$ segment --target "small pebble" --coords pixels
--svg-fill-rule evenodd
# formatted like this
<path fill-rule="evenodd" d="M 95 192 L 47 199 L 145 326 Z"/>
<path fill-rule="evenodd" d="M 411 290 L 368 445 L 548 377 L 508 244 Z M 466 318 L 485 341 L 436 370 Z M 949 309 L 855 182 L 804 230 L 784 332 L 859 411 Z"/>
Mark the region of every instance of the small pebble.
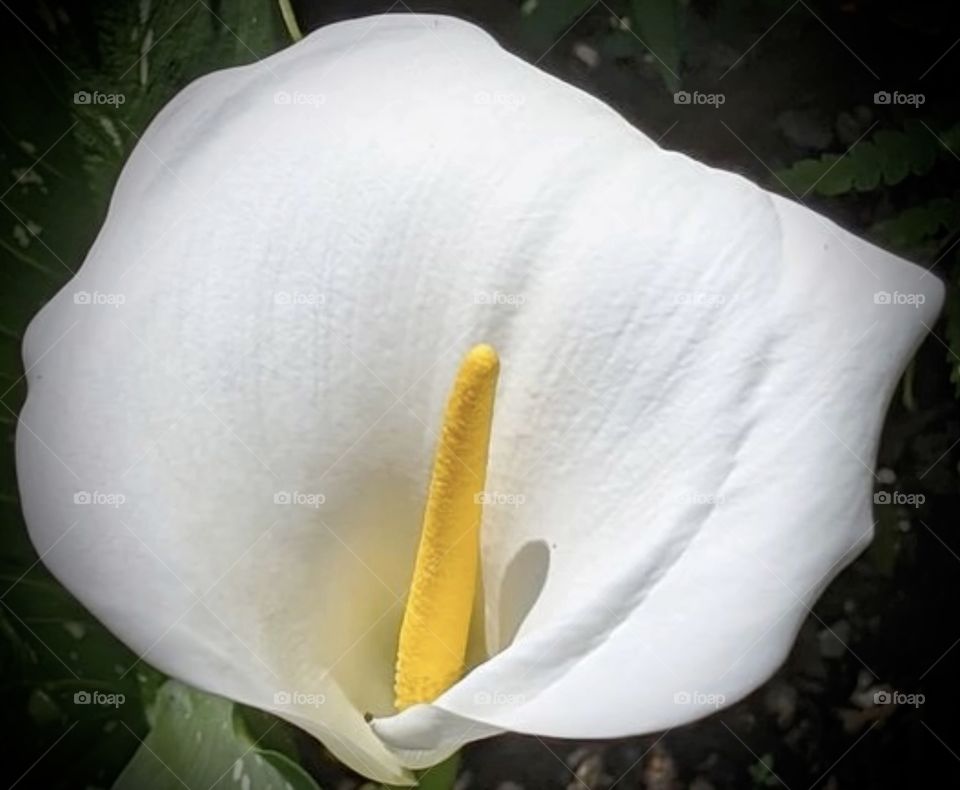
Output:
<path fill-rule="evenodd" d="M 677 778 L 678 771 L 674 760 L 662 744 L 658 743 L 652 747 L 645 763 L 643 772 L 644 786 L 647 790 L 674 790 L 678 787 Z"/>
<path fill-rule="evenodd" d="M 568 790 L 581 790 L 584 786 L 592 788 L 598 785 L 603 774 L 604 764 L 602 754 L 594 752 L 583 759 L 575 769 L 576 780 L 572 781 L 568 786 Z"/>
<path fill-rule="evenodd" d="M 773 682 L 767 690 L 764 700 L 767 710 L 775 716 L 778 726 L 783 729 L 789 727 L 793 722 L 796 711 L 798 696 L 797 690 L 789 684 L 780 682 Z"/>
<path fill-rule="evenodd" d="M 600 56 L 596 49 L 588 45 L 581 42 L 574 45 L 573 50 L 574 56 L 588 67 L 592 69 L 598 67 L 600 60 Z"/>

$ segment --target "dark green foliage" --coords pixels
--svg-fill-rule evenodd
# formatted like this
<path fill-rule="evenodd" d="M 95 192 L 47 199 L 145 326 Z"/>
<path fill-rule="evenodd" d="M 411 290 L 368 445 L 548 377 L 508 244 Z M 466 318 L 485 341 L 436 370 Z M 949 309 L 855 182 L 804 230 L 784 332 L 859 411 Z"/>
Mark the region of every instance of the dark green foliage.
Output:
<path fill-rule="evenodd" d="M 631 0 L 630 17 L 635 26 L 639 38 L 654 57 L 660 72 L 669 90 L 674 91 L 680 87 L 680 81 L 682 50 L 682 33 L 685 7 L 674 0 Z"/>
<path fill-rule="evenodd" d="M 950 155 L 932 131 L 921 122 L 905 123 L 904 130 L 879 130 L 869 138 L 857 142 L 844 154 L 827 153 L 817 158 L 802 159 L 777 175 L 790 192 L 800 197 L 812 193 L 832 197 L 854 192 L 870 192 L 882 185 L 895 186 L 911 175 L 925 175 L 933 169 L 941 154 Z M 960 125 L 940 137 L 954 140 L 960 133 Z"/>
<path fill-rule="evenodd" d="M 0 460 L 0 651 L 5 776 L 11 784 L 54 744 L 56 759 L 39 761 L 21 787 L 107 787 L 134 753 L 150 729 L 149 712 L 156 713 L 162 734 L 172 727 L 163 721 L 173 707 L 152 705 L 162 678 L 114 637 L 49 574 L 28 539 L 19 506 L 13 455 L 16 416 L 25 394 L 20 347 L 27 322 L 80 265 L 104 216 L 113 184 L 127 155 L 159 108 L 192 79 L 217 68 L 253 62 L 283 45 L 282 28 L 271 0 L 245 0 L 228 4 L 177 1 L 161 3 L 94 3 L 68 12 L 42 4 L 6 15 L 7 40 L 0 54 L 7 78 L 1 89 L 5 112 L 0 138 L 0 261 L 0 423 L 6 440 Z M 309 787 L 296 767 L 271 769 L 298 788 Z M 83 103 L 82 92 L 124 97 L 107 103 Z"/>
<path fill-rule="evenodd" d="M 533 6 L 526 19 L 527 39 L 545 45 L 553 45 L 580 20 L 589 15 L 596 15 L 595 23 L 603 28 L 597 42 L 599 49 L 608 55 L 616 57 L 649 57 L 670 92 L 680 87 L 683 50 L 683 30 L 688 6 L 674 0 L 635 0 L 598 4 L 591 0 L 557 0 L 557 2 L 540 2 Z"/>
<path fill-rule="evenodd" d="M 939 198 L 905 209 L 891 218 L 877 223 L 873 228 L 873 233 L 885 243 L 898 250 L 913 251 L 922 249 L 933 239 L 941 238 L 945 234 L 960 227 L 960 200 L 952 198 Z"/>
<path fill-rule="evenodd" d="M 287 727 L 273 719 L 260 733 L 251 729 L 238 712 L 238 706 L 228 700 L 195 691 L 175 681 L 168 681 L 158 692 L 151 718 L 155 723 L 141 746 L 113 785 L 113 790 L 180 790 L 185 785 L 198 788 L 242 787 L 299 790 L 317 790 L 317 784 L 289 755 L 272 747 L 269 738 L 278 739 Z"/>

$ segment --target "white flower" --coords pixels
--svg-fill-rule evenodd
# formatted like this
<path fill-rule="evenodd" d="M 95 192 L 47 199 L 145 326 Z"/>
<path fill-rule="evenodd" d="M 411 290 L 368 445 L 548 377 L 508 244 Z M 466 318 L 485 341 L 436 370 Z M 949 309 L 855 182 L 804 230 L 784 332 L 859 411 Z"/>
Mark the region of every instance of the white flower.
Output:
<path fill-rule="evenodd" d="M 262 63 L 209 75 L 184 90 L 154 121 L 122 173 L 103 229 L 76 279 L 35 318 L 25 343 L 30 389 L 16 443 L 22 499 L 35 546 L 55 575 L 144 660 L 196 686 L 276 713 L 310 731 L 353 768 L 381 781 L 409 781 L 406 768 L 432 764 L 465 742 L 506 730 L 549 736 L 613 737 L 674 727 L 742 698 L 778 668 L 818 593 L 871 540 L 871 472 L 884 413 L 901 371 L 940 309 L 943 287 L 935 277 L 739 177 L 662 150 L 606 106 L 506 53 L 477 28 L 450 18 L 403 15 L 336 23 Z M 391 684 L 442 408 L 463 351 L 479 342 L 494 345 L 501 361 L 482 528 L 482 585 L 468 674 L 437 699 L 396 713 Z M 107 305 L 71 298 L 77 292 L 122 296 Z M 276 102 L 278 92 L 324 100 Z"/>

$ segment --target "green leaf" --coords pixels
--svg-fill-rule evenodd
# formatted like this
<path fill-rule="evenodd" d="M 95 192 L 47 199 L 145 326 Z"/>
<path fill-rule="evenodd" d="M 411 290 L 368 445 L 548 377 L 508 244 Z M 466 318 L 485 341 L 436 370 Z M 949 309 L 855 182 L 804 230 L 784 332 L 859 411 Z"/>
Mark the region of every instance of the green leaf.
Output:
<path fill-rule="evenodd" d="M 522 9 L 524 16 L 522 23 L 522 35 L 533 47 L 544 48 L 551 47 L 562 36 L 590 9 L 595 5 L 595 0 L 541 0 L 534 3 L 525 3 Z"/>
<path fill-rule="evenodd" d="M 774 756 L 769 753 L 765 753 L 757 762 L 750 766 L 748 770 L 755 787 L 771 787 L 779 785 L 780 781 L 774 773 L 773 768 Z"/>
<path fill-rule="evenodd" d="M 940 155 L 949 155 L 946 149 L 941 145 L 934 132 L 926 125 L 918 121 L 909 121 L 904 124 L 904 131 L 906 135 L 904 154 L 911 166 L 911 172 L 915 175 L 923 175 L 931 170 Z M 951 139 L 960 129 L 960 124 L 942 133 L 940 139 Z"/>
<path fill-rule="evenodd" d="M 251 741 L 257 743 L 260 749 L 280 753 L 296 763 L 299 759 L 299 755 L 294 727 L 272 715 L 258 709 L 238 704 L 234 704 L 234 726 L 237 731 L 242 733 Z"/>
<path fill-rule="evenodd" d="M 879 130 L 870 139 L 859 141 L 844 154 L 827 153 L 817 158 L 800 160 L 776 175 L 794 195 L 803 196 L 811 192 L 826 196 L 836 196 L 854 192 L 870 192 L 878 188 L 881 182 L 889 186 L 898 184 L 910 175 L 924 175 L 933 169 L 940 155 L 950 155 L 933 133 L 921 123 L 912 122 L 905 124 L 903 130 Z M 942 140 L 960 135 L 960 126 L 944 133 Z"/>
<path fill-rule="evenodd" d="M 598 48 L 601 55 L 606 59 L 614 60 L 624 58 L 630 58 L 642 55 L 645 51 L 642 45 L 632 31 L 618 26 L 600 39 Z"/>
<path fill-rule="evenodd" d="M 113 790 L 181 790 L 184 786 L 209 789 L 243 787 L 259 790 L 317 790 L 318 786 L 307 773 L 282 753 L 266 749 L 250 735 L 248 728 L 237 726 L 235 704 L 227 700 L 197 691 L 175 681 L 168 681 L 159 691 L 154 727 L 113 786 Z"/>
<path fill-rule="evenodd" d="M 910 173 L 911 151 L 910 140 L 905 134 L 891 130 L 880 130 L 874 136 L 881 160 L 880 166 L 883 172 L 885 182 L 889 185 L 896 185 L 908 177 Z"/>
<path fill-rule="evenodd" d="M 913 206 L 886 220 L 876 223 L 871 230 L 871 235 L 880 240 L 884 244 L 912 257 L 922 257 L 928 242 L 955 228 L 960 227 L 960 201 L 947 198 L 938 198 L 924 204 Z"/>
<path fill-rule="evenodd" d="M 666 85 L 671 92 L 678 90 L 680 85 L 681 39 L 685 10 L 677 0 L 631 0 L 631 19 L 638 35 L 652 55 Z"/>
<path fill-rule="evenodd" d="M 78 126 L 87 174 L 99 195 L 108 193 L 126 156 L 157 111 L 191 80 L 215 70 L 255 62 L 281 48 L 287 42 L 279 6 L 271 0 L 240 0 L 229 3 L 172 0 L 162 3 L 124 3 L 96 2 L 90 5 L 88 23 L 98 31 L 94 47 L 83 47 L 71 38 L 60 46 L 75 55 L 76 65 L 73 70 L 79 76 L 69 97 Z M 109 98 L 98 104 L 97 96 Z"/>
<path fill-rule="evenodd" d="M 458 752 L 431 768 L 418 772 L 418 790 L 449 790 L 455 785 L 460 765 L 460 753 Z"/>
<path fill-rule="evenodd" d="M 416 772 L 417 784 L 417 790 L 451 790 L 456 783 L 461 760 L 461 752 L 456 752 L 445 760 L 431 767 Z M 404 790 L 399 786 L 380 785 L 381 790 Z"/>
<path fill-rule="evenodd" d="M 825 169 L 816 182 L 816 189 L 821 195 L 834 196 L 849 191 L 856 182 L 857 175 L 852 158 L 839 156 L 834 154 L 826 154 L 820 159 Z"/>

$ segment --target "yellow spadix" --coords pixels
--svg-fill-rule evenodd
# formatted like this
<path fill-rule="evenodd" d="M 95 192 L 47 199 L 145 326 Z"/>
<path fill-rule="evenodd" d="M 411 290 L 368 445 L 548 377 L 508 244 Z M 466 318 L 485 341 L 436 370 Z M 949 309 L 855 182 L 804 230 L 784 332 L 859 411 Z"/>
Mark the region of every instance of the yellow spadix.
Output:
<path fill-rule="evenodd" d="M 456 682 L 462 673 L 477 584 L 479 553 L 479 534 L 495 393 L 500 363 L 494 348 L 483 344 L 471 348 L 460 365 L 448 400 L 434 460 L 415 567 L 399 637 L 394 688 L 396 707 L 401 710 L 414 704 L 430 702 Z"/>

